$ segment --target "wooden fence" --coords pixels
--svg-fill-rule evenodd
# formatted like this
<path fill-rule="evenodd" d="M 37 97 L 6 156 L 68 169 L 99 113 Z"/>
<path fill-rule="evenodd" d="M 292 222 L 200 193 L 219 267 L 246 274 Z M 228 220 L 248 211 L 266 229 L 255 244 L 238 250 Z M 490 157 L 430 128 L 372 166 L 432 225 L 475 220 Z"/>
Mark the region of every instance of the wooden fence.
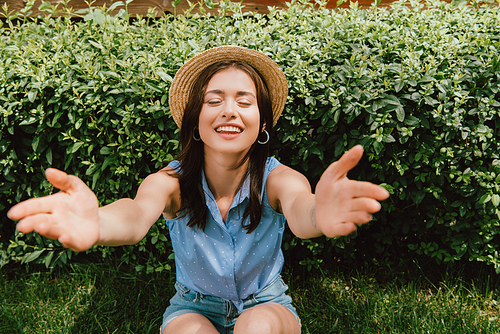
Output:
<path fill-rule="evenodd" d="M 186 0 L 183 0 L 174 8 L 172 0 L 133 0 L 128 6 L 128 12 L 133 16 L 140 15 L 145 16 L 148 12 L 149 7 L 156 9 L 156 16 L 162 16 L 169 13 L 183 13 L 189 6 Z M 244 0 L 243 3 L 248 11 L 266 13 L 268 6 L 273 6 L 279 8 L 286 8 L 285 1 L 273 0 Z M 27 0 L 0 0 L 0 5 L 6 4 L 8 7 L 8 12 L 17 12 L 25 7 Z M 88 4 L 83 0 L 72 0 L 67 4 L 75 11 L 82 9 L 88 8 Z M 96 0 L 91 6 L 98 7 L 106 5 L 107 9 L 112 5 L 112 0 Z M 36 0 L 32 10 L 31 16 L 35 16 L 39 14 L 38 9 L 43 0 Z M 374 0 L 357 0 L 358 4 L 362 7 L 370 7 Z M 337 6 L 337 0 L 330 0 L 327 5 L 328 8 L 336 8 Z M 393 0 L 382 0 L 379 6 L 389 5 Z M 348 7 L 350 4 L 350 0 L 348 0 L 338 7 Z M 61 0 L 47 0 L 52 4 L 56 4 Z M 0 8 L 0 18 L 5 11 Z"/>

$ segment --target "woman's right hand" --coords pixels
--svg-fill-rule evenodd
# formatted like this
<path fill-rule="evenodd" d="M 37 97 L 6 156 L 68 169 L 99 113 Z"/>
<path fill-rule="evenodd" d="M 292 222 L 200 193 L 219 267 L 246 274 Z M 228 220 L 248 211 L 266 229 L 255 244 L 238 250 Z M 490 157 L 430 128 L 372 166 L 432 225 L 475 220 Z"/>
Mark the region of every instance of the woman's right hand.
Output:
<path fill-rule="evenodd" d="M 22 202 L 11 208 L 7 214 L 10 219 L 18 220 L 17 230 L 24 233 L 36 232 L 51 239 L 58 239 L 66 247 L 76 251 L 83 251 L 92 247 L 99 239 L 100 234 L 99 225 L 98 201 L 95 195 L 82 180 L 75 176 L 69 175 L 57 169 L 50 168 L 45 171 L 49 182 L 61 191 L 49 196 L 30 199 Z"/>

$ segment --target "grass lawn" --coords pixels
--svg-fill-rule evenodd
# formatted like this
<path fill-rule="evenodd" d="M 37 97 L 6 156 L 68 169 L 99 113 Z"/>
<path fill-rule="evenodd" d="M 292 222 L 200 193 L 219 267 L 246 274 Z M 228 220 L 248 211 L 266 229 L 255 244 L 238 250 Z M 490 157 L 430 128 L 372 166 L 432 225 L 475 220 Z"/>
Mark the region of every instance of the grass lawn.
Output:
<path fill-rule="evenodd" d="M 500 308 L 499 302 L 500 277 L 492 270 L 479 264 L 462 264 L 445 268 L 429 263 L 423 267 L 410 260 L 404 268 L 384 268 L 372 265 L 354 267 L 342 265 L 309 272 L 300 267 L 295 268 L 285 267 L 284 278 L 288 284 L 303 324 L 303 333 L 500 333 Z M 121 265 L 112 259 L 90 262 L 84 259 L 75 261 L 64 269 L 58 269 L 51 273 L 38 267 L 8 265 L 0 270 L 0 333 L 158 333 L 163 312 L 173 292 L 174 273 L 136 273 L 132 266 Z"/>

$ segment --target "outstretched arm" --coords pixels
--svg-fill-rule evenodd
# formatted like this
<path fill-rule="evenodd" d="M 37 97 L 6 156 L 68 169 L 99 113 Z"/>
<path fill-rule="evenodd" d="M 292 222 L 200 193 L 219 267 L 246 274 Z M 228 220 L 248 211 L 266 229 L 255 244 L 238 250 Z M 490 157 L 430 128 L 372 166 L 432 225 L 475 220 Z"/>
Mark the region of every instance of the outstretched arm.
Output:
<path fill-rule="evenodd" d="M 276 205 L 284 214 L 293 233 L 300 238 L 310 238 L 325 235 L 329 237 L 334 237 L 346 235 L 356 230 L 357 225 L 369 222 L 372 214 L 379 211 L 381 207 L 379 201 L 387 199 L 389 194 L 384 188 L 369 182 L 349 180 L 347 174 L 359 161 L 363 153 L 362 147 L 358 145 L 347 152 L 336 162 L 332 164 L 326 169 L 316 187 L 316 193 L 312 195 L 309 183 L 303 175 L 285 166 L 281 166 L 270 174 L 268 192 L 270 196 L 270 202 L 275 201 Z"/>
<path fill-rule="evenodd" d="M 177 180 L 161 172 L 153 174 L 147 177 L 140 186 L 135 199 L 121 199 L 99 209 L 97 199 L 93 192 L 79 178 L 51 168 L 46 170 L 46 177 L 60 192 L 49 196 L 30 199 L 16 205 L 9 210 L 8 217 L 14 220 L 18 220 L 17 229 L 24 233 L 35 232 L 52 239 L 57 239 L 66 247 L 76 251 L 81 251 L 91 248 L 94 244 L 113 245 L 131 244 L 140 241 L 163 211 L 168 211 L 176 192 Z"/>

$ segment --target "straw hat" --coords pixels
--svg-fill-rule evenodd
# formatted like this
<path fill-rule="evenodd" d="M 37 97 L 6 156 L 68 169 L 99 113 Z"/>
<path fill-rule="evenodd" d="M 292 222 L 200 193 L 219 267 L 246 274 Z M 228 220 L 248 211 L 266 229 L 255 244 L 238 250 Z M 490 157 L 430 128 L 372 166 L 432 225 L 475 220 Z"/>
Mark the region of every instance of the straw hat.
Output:
<path fill-rule="evenodd" d="M 288 85 L 285 76 L 274 61 L 264 54 L 258 51 L 238 46 L 221 46 L 204 51 L 189 60 L 179 69 L 174 78 L 169 93 L 169 104 L 171 113 L 174 120 L 180 129 L 184 112 L 189 96 L 190 90 L 195 80 L 202 71 L 207 67 L 219 61 L 230 60 L 242 61 L 247 63 L 256 69 L 264 79 L 269 90 L 272 103 L 273 115 L 273 123 L 277 122 L 284 107 L 288 93 Z"/>

